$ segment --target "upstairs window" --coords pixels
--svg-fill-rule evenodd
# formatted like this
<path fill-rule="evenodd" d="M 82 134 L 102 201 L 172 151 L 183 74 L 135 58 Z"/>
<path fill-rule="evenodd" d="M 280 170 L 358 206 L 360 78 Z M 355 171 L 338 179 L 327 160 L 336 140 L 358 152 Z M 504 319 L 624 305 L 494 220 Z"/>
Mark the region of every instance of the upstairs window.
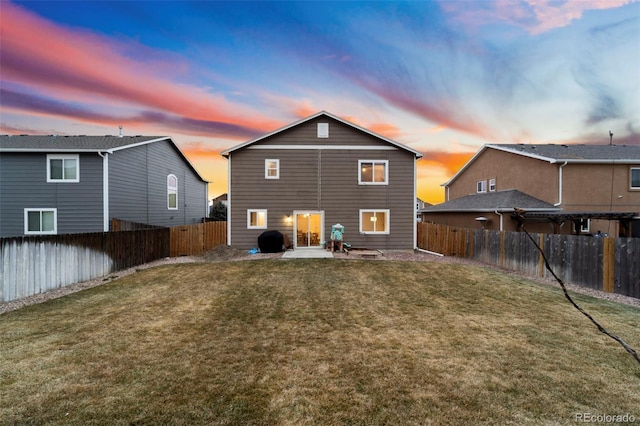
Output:
<path fill-rule="evenodd" d="M 477 181 L 477 193 L 486 193 L 487 191 L 487 181 L 485 180 L 481 180 L 483 181 Z"/>
<path fill-rule="evenodd" d="M 167 206 L 169 210 L 178 210 L 178 180 L 176 176 L 172 174 L 167 176 Z"/>
<path fill-rule="evenodd" d="M 491 192 L 495 192 L 496 190 L 496 180 L 497 179 L 493 178 L 489 180 L 489 191 Z"/>
<path fill-rule="evenodd" d="M 359 170 L 359 185 L 388 185 L 388 160 L 359 160 L 358 164 Z"/>
<path fill-rule="evenodd" d="M 630 189 L 635 189 L 640 190 L 640 168 L 631 168 L 630 171 Z"/>
<path fill-rule="evenodd" d="M 266 159 L 265 162 L 265 179 L 279 179 L 279 159 Z"/>
<path fill-rule="evenodd" d="M 360 233 L 369 234 L 389 234 L 389 209 L 383 210 L 360 210 Z"/>
<path fill-rule="evenodd" d="M 328 138 L 329 136 L 329 124 L 327 123 L 318 123 L 317 128 L 317 137 L 320 138 Z"/>
<path fill-rule="evenodd" d="M 57 234 L 57 209 L 38 209 L 36 208 L 32 209 L 28 208 L 24 210 L 24 224 L 25 226 L 24 231 L 25 235 L 52 235 Z"/>
<path fill-rule="evenodd" d="M 47 182 L 52 183 L 75 183 L 79 182 L 79 155 L 47 155 Z"/>

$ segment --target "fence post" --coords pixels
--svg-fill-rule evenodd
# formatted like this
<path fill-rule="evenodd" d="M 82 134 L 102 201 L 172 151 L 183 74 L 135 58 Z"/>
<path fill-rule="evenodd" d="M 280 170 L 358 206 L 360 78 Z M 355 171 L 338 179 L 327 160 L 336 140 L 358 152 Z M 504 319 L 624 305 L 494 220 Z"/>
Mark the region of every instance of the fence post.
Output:
<path fill-rule="evenodd" d="M 505 231 L 499 231 L 500 233 L 499 246 L 500 244 L 499 250 L 500 256 L 499 263 L 500 267 L 504 267 L 505 263 Z"/>
<path fill-rule="evenodd" d="M 605 237 L 603 243 L 602 270 L 603 271 L 602 286 L 603 291 L 610 293 L 614 293 L 615 271 L 615 239 L 611 237 Z"/>
<path fill-rule="evenodd" d="M 538 244 L 541 250 L 538 254 L 539 262 L 539 268 L 538 266 L 539 272 L 539 277 L 544 277 L 545 265 L 543 254 L 544 252 L 544 234 L 540 233 L 539 235 L 538 233 L 539 240 Z"/>

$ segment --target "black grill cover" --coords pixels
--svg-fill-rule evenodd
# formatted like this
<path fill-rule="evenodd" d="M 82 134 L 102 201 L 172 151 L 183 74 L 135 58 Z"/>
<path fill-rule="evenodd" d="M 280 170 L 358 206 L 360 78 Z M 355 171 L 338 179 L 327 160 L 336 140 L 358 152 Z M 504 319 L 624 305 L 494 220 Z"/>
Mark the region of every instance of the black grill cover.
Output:
<path fill-rule="evenodd" d="M 273 230 L 262 232 L 262 234 L 258 237 L 258 245 L 260 252 L 265 253 L 278 253 L 283 251 L 284 239 L 283 235 L 280 231 Z"/>

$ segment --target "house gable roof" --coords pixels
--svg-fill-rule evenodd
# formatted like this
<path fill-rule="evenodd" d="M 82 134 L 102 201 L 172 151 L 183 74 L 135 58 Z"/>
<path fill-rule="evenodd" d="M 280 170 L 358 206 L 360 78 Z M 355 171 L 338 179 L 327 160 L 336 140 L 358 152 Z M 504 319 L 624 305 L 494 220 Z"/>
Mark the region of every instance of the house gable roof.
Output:
<path fill-rule="evenodd" d="M 228 158 L 232 152 L 242 149 L 262 140 L 312 120 L 322 116 L 325 116 L 340 122 L 346 125 L 368 134 L 386 142 L 403 150 L 413 153 L 417 158 L 421 158 L 423 154 L 409 147 L 371 131 L 367 129 L 345 120 L 330 113 L 325 111 L 321 111 L 317 113 L 290 124 L 271 132 L 228 149 L 221 153 L 223 156 Z"/>
<path fill-rule="evenodd" d="M 468 195 L 443 203 L 422 209 L 421 212 L 429 213 L 454 212 L 512 212 L 515 207 L 520 208 L 530 211 L 560 211 L 561 209 L 551 204 L 531 196 L 518 190 L 510 190 Z"/>
<path fill-rule="evenodd" d="M 59 152 L 63 151 L 84 152 L 109 152 L 164 140 L 170 140 L 169 136 L 84 136 L 30 135 L 0 135 L 0 152 Z"/>
<path fill-rule="evenodd" d="M 166 136 L 88 136 L 24 135 L 0 135 L 0 153 L 62 153 L 66 152 L 81 153 L 112 153 L 134 147 L 163 141 L 167 141 L 176 151 L 201 181 L 206 182 L 195 168 L 170 137 Z"/>
<path fill-rule="evenodd" d="M 554 144 L 491 144 L 487 147 L 539 159 L 553 163 L 566 161 L 570 163 L 601 162 L 608 162 L 612 161 L 623 162 L 640 162 L 640 145 L 585 145 L 581 144 L 573 145 L 564 144 L 560 145 Z"/>
<path fill-rule="evenodd" d="M 574 145 L 566 144 L 486 144 L 463 166 L 456 173 L 450 180 L 441 185 L 446 187 L 452 183 L 484 152 L 489 149 L 493 149 L 510 153 L 551 163 L 598 164 L 610 164 L 614 163 L 625 164 L 640 164 L 640 145 L 588 145 L 578 144 Z"/>

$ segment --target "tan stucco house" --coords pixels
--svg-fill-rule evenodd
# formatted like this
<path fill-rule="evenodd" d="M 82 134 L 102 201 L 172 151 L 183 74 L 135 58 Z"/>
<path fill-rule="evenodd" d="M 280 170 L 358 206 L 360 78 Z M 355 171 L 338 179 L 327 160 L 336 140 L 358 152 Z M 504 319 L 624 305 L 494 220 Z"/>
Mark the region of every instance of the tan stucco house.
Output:
<path fill-rule="evenodd" d="M 340 224 L 345 227 L 344 241 L 355 247 L 385 250 L 412 250 L 415 246 L 416 224 L 416 162 L 423 154 L 406 146 L 326 112 L 322 111 L 272 132 L 226 150 L 222 154 L 229 162 L 228 215 L 228 244 L 241 249 L 257 247 L 257 237 L 266 230 L 277 230 L 289 237 L 295 250 L 319 247 L 329 238 L 332 225 Z"/>
<path fill-rule="evenodd" d="M 518 230 L 523 223 L 514 216 L 514 207 L 527 210 L 524 223 L 528 230 L 537 232 L 575 234 L 595 234 L 599 232 L 614 236 L 640 236 L 640 145 L 489 144 L 484 146 L 444 185 L 446 202 L 421 210 L 423 221 L 466 227 L 502 230 Z"/>

